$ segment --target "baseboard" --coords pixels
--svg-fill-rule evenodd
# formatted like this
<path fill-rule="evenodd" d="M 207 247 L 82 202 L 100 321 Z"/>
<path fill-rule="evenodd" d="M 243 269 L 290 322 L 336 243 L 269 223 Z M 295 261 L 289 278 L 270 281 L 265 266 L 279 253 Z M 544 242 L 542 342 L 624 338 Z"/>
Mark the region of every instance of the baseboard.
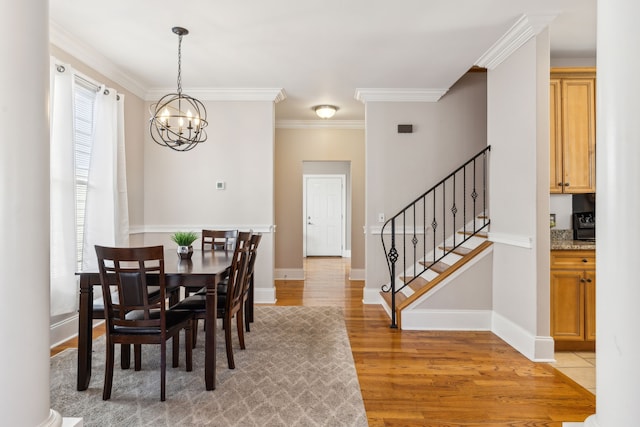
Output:
<path fill-rule="evenodd" d="M 363 269 L 351 269 L 350 272 L 349 280 L 353 280 L 364 281 L 365 279 L 365 270 Z"/>
<path fill-rule="evenodd" d="M 274 269 L 274 280 L 305 280 L 304 268 L 299 269 Z"/>
<path fill-rule="evenodd" d="M 535 362 L 554 362 L 554 350 L 553 339 L 550 337 L 538 336 L 534 336 L 517 324 L 493 311 L 491 331 L 526 357 Z"/>
<path fill-rule="evenodd" d="M 380 304 L 385 305 L 381 295 L 380 294 L 380 289 L 374 289 L 365 287 L 363 291 L 363 304 Z"/>
<path fill-rule="evenodd" d="M 256 287 L 254 290 L 254 302 L 257 304 L 274 304 L 276 301 L 275 287 L 267 288 L 260 288 Z"/>
<path fill-rule="evenodd" d="M 419 310 L 406 310 L 402 312 L 402 330 L 449 330 L 472 331 L 491 331 L 491 324 L 492 314 L 491 310 L 432 310 L 423 309 Z"/>
<path fill-rule="evenodd" d="M 50 325 L 50 349 L 78 335 L 78 313 L 72 315 L 68 318 Z"/>

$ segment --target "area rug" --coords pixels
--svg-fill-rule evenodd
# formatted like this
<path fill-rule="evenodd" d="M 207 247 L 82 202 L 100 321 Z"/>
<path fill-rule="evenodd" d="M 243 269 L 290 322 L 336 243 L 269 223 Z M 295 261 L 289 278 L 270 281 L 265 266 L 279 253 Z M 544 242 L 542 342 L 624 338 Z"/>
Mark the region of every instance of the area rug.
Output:
<path fill-rule="evenodd" d="M 142 371 L 120 370 L 117 350 L 112 393 L 110 401 L 102 401 L 105 343 L 104 336 L 94 341 L 91 383 L 87 391 L 76 391 L 76 373 L 77 351 L 73 348 L 51 358 L 51 407 L 65 417 L 83 417 L 85 426 L 313 426 L 367 426 L 367 420 L 341 307 L 291 307 L 257 306 L 250 333 L 245 333 L 246 350 L 240 350 L 234 325 L 234 352 L 236 369 L 228 370 L 222 330 L 218 330 L 216 390 L 206 392 L 204 381 L 204 333 L 200 325 L 198 341 L 193 357 L 193 372 L 185 372 L 184 350 L 181 354 L 180 367 L 171 369 L 170 347 L 167 352 L 166 402 L 160 402 L 159 346 L 143 345 Z"/>

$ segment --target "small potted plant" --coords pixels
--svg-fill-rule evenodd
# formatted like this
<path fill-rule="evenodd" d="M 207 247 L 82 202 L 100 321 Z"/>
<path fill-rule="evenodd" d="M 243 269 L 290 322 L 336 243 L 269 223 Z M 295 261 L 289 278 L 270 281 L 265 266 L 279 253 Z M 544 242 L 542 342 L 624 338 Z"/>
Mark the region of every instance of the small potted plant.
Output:
<path fill-rule="evenodd" d="M 185 232 L 180 231 L 174 233 L 171 237 L 172 241 L 173 241 L 178 245 L 177 252 L 181 259 L 191 259 L 193 252 L 193 248 L 192 243 L 198 239 L 198 235 L 194 232 L 189 231 Z"/>

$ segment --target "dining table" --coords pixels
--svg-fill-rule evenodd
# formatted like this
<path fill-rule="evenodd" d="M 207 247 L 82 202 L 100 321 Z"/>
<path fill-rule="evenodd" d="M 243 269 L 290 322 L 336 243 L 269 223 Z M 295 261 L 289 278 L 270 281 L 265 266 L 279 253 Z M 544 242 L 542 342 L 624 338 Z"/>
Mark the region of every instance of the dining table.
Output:
<path fill-rule="evenodd" d="M 164 257 L 165 279 L 167 288 L 180 286 L 195 287 L 206 287 L 206 318 L 205 323 L 209 325 L 216 325 L 217 311 L 217 285 L 224 272 L 230 267 L 233 259 L 232 252 L 220 251 L 208 251 L 194 250 L 191 259 L 181 259 L 175 249 L 164 248 Z M 98 269 L 78 272 L 80 289 L 79 300 L 78 358 L 77 365 L 77 391 L 88 390 L 91 374 L 92 348 L 93 309 L 94 295 L 93 288 L 101 285 Z M 205 327 L 205 384 L 206 390 L 215 390 L 216 376 L 216 327 Z"/>

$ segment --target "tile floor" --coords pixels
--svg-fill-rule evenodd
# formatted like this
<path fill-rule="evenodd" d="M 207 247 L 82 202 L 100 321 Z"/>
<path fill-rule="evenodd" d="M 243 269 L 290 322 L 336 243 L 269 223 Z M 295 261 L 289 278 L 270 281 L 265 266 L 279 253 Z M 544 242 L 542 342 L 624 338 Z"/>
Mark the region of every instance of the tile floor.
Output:
<path fill-rule="evenodd" d="M 595 395 L 596 394 L 595 373 L 596 356 L 594 352 L 556 352 L 555 355 L 556 362 L 550 365 L 563 373 Z"/>

